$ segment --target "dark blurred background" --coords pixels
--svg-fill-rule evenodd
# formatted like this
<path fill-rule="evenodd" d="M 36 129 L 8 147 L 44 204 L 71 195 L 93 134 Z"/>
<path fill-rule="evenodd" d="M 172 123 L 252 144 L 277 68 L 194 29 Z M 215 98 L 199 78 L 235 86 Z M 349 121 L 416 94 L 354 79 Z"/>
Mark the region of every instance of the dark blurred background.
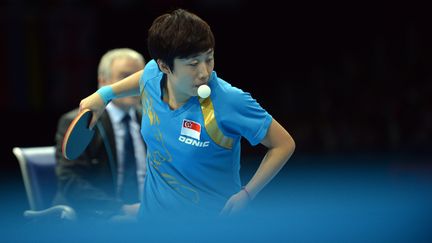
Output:
<path fill-rule="evenodd" d="M 346 5 L 327 3 L 284 3 L 272 0 L 258 3 L 242 0 L 146 0 L 108 0 L 86 1 L 72 0 L 22 1 L 3 1 L 0 5 L 0 107 L 3 132 L 1 151 L 1 190 L 22 199 L 22 208 L 27 207 L 18 164 L 12 153 L 13 146 L 53 146 L 57 120 L 61 114 L 76 107 L 82 99 L 96 90 L 97 66 L 100 57 L 110 48 L 129 47 L 142 53 L 147 60 L 146 39 L 147 30 L 156 16 L 178 7 L 185 8 L 196 13 L 209 23 L 216 37 L 216 70 L 219 76 L 249 93 L 291 133 L 298 146 L 291 163 L 317 164 L 322 157 L 349 155 L 354 158 L 359 155 L 378 155 L 382 158 L 408 158 L 404 160 L 376 159 L 366 165 L 392 174 L 410 171 L 432 174 L 431 158 L 432 132 L 432 32 L 430 28 L 431 18 L 426 8 L 412 4 L 363 4 L 352 2 Z M 244 157 L 260 158 L 264 151 L 262 147 L 253 148 L 244 142 Z M 338 159 L 345 168 L 354 168 L 365 161 Z M 314 156 L 312 160 L 295 160 Z M 11 190 L 10 184 L 19 185 Z"/>

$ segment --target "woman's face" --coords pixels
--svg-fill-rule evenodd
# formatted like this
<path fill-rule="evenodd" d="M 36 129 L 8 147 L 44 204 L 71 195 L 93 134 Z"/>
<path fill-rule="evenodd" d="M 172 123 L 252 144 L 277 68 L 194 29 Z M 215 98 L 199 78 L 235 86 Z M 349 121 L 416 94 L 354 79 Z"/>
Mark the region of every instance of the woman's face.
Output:
<path fill-rule="evenodd" d="M 197 90 L 200 85 L 207 84 L 214 68 L 214 51 L 215 50 L 211 49 L 205 52 L 199 53 L 196 55 L 185 58 L 175 58 L 173 65 L 173 71 L 167 74 L 167 79 L 171 84 L 176 94 L 186 97 L 197 96 Z"/>

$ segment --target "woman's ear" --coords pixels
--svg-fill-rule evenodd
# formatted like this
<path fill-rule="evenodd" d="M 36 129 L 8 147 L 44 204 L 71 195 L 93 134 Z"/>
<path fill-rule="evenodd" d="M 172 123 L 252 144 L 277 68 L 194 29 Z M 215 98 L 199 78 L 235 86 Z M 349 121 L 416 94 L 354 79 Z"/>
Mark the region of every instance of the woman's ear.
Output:
<path fill-rule="evenodd" d="M 157 63 L 161 71 L 166 74 L 170 74 L 171 72 L 171 71 L 168 65 L 164 63 L 160 58 L 159 60 L 158 58 Z"/>

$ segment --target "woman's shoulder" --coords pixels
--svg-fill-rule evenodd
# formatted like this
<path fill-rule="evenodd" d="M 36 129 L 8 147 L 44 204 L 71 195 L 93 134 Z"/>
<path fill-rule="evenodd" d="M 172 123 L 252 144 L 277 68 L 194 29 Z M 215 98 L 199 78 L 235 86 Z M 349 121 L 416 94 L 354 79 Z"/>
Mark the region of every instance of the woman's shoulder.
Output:
<path fill-rule="evenodd" d="M 155 60 L 151 60 L 145 65 L 143 73 L 140 80 L 140 84 L 145 86 L 148 82 L 157 78 L 160 79 L 161 75 L 162 77 L 162 73 L 159 69 L 157 64 Z"/>
<path fill-rule="evenodd" d="M 243 90 L 234 86 L 230 83 L 221 78 L 220 78 L 215 75 L 215 76 L 212 80 L 210 87 L 215 90 L 215 96 L 217 96 L 219 100 L 220 99 L 224 100 L 224 102 L 236 101 L 237 100 L 242 97 L 245 93 Z"/>
<path fill-rule="evenodd" d="M 250 93 L 246 92 L 239 88 L 234 86 L 227 82 L 219 79 L 218 85 L 215 91 L 215 95 L 213 101 L 215 108 L 224 110 L 225 115 L 229 115 L 232 112 L 237 112 L 242 109 L 244 109 L 250 105 L 251 97 Z"/>
<path fill-rule="evenodd" d="M 150 78 L 158 75 L 161 71 L 160 71 L 156 62 L 154 59 L 152 59 L 145 65 L 143 75 L 144 77 L 148 77 Z"/>

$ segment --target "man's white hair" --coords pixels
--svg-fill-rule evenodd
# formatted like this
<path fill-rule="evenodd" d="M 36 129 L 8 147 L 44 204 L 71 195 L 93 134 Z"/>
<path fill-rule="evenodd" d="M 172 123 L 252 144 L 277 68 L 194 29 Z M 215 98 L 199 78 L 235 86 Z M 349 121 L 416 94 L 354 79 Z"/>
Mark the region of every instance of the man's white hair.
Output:
<path fill-rule="evenodd" d="M 101 78 L 105 80 L 109 80 L 111 77 L 111 65 L 114 60 L 118 58 L 124 58 L 124 57 L 133 59 L 143 64 L 145 64 L 145 60 L 143 56 L 139 53 L 136 51 L 129 48 L 116 48 L 118 49 L 113 49 L 105 53 L 101 59 L 98 68 L 98 78 Z"/>

